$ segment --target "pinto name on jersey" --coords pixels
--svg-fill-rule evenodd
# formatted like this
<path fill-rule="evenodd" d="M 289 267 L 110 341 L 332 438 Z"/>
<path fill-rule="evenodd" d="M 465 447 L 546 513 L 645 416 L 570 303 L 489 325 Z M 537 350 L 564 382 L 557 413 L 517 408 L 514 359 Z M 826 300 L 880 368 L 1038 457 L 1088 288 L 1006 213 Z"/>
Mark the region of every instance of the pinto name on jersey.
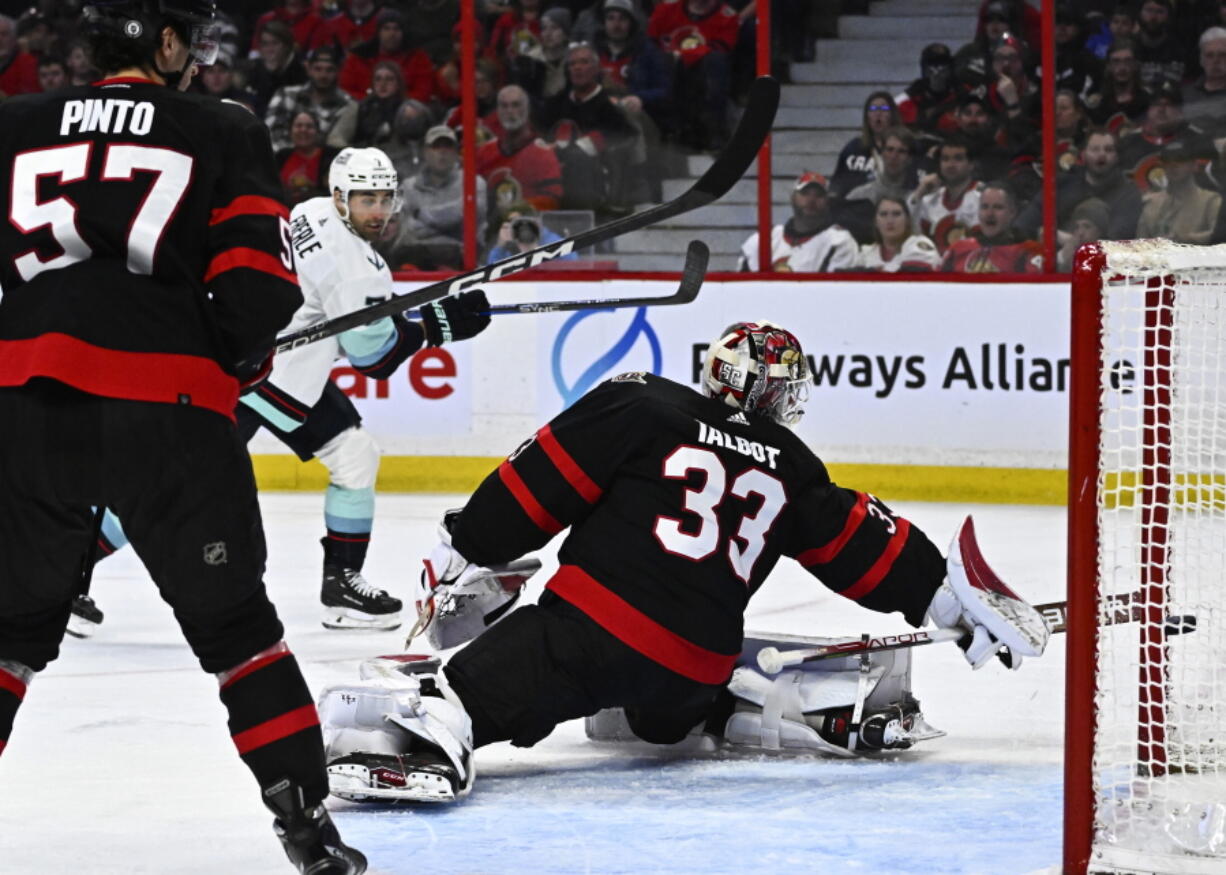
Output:
<path fill-rule="evenodd" d="M 60 128 L 60 136 L 94 132 L 112 134 L 126 133 L 137 136 L 147 135 L 151 129 L 156 109 L 151 102 L 117 98 L 88 98 L 79 100 L 67 100 L 63 107 Z"/>
<path fill-rule="evenodd" d="M 777 456 L 782 450 L 739 436 L 735 436 L 709 425 L 700 420 L 696 422 L 699 427 L 699 443 L 723 447 L 750 457 L 759 462 L 767 462 L 771 469 L 775 469 Z"/>

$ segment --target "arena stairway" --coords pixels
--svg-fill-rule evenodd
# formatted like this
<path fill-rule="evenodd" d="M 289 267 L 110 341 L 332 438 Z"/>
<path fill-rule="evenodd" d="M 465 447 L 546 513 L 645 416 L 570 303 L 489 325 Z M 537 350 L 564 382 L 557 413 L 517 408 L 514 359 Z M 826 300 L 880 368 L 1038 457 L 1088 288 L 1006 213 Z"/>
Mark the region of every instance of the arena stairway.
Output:
<path fill-rule="evenodd" d="M 832 175 L 840 148 L 859 131 L 863 103 L 870 92 L 882 88 L 896 95 L 919 74 L 919 56 L 924 46 L 934 41 L 947 43 L 953 52 L 973 38 L 978 0 L 882 0 L 870 3 L 867 15 L 843 15 L 838 18 L 838 39 L 817 39 L 814 62 L 790 64 L 791 84 L 784 84 L 772 142 L 772 195 L 775 223 L 790 216 L 790 187 L 802 172 L 813 170 Z M 680 256 L 691 238 L 703 239 L 711 248 L 710 271 L 735 271 L 740 246 L 756 227 L 756 164 L 731 192 L 715 204 L 617 239 L 613 255 L 623 271 L 680 270 Z M 688 157 L 688 176 L 664 180 L 663 196 L 671 199 L 689 187 L 714 160 L 706 154 Z"/>

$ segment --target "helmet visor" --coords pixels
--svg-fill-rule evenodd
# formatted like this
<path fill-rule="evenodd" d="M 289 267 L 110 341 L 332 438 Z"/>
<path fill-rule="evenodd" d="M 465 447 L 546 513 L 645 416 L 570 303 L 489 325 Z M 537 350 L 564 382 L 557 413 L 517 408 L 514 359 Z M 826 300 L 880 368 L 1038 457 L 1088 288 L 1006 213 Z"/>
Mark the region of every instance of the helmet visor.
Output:
<path fill-rule="evenodd" d="M 191 27 L 189 52 L 192 63 L 202 66 L 210 66 L 216 62 L 219 52 L 219 30 L 215 24 L 198 24 Z"/>

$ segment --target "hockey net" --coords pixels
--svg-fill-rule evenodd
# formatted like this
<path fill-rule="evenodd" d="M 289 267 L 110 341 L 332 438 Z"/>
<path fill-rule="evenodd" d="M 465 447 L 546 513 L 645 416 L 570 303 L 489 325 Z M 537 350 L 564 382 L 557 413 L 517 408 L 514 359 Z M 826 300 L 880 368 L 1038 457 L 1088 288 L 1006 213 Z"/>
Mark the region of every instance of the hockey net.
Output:
<path fill-rule="evenodd" d="M 1132 241 L 1082 246 L 1074 270 L 1070 426 L 1069 623 L 1066 721 L 1065 872 L 1226 873 L 1226 324 L 1226 247 L 1191 247 L 1163 241 Z"/>

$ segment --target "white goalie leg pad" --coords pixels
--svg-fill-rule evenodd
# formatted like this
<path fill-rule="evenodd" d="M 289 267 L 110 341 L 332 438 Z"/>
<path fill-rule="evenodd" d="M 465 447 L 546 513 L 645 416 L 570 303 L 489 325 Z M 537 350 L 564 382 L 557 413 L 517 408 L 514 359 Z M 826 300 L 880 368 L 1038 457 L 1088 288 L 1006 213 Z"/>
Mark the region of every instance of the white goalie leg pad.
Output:
<path fill-rule="evenodd" d="M 844 757 L 852 756 L 854 752 L 830 743 L 805 721 L 805 712 L 855 706 L 859 675 L 843 672 L 828 675 L 787 669 L 771 679 L 746 665 L 735 670 L 728 684 L 729 689 L 738 699 L 738 709 L 728 720 L 723 734 L 729 743 L 777 751 L 789 749 L 809 750 Z M 877 668 L 872 683 L 879 681 L 885 670 Z M 742 708 L 742 702 L 754 707 Z"/>
<path fill-rule="evenodd" d="M 789 648 L 827 644 L 837 639 L 746 632 L 738 668 L 729 683 L 729 690 L 736 698 L 735 710 L 725 728 L 725 738 L 730 744 L 787 752 L 828 754 L 845 758 L 866 750 L 901 749 L 946 734 L 927 724 L 911 691 L 911 651 L 899 650 L 871 654 L 865 671 L 861 671 L 860 657 L 850 656 L 806 663 L 773 676 L 763 675 L 756 666 L 757 652 L 764 647 Z M 858 703 L 860 724 L 854 725 Z"/>
<path fill-rule="evenodd" d="M 375 799 L 433 802 L 450 801 L 468 794 L 475 778 L 471 720 L 441 674 L 420 670 L 416 673 L 403 673 L 372 665 L 383 660 L 369 660 L 363 664 L 364 683 L 335 685 L 325 689 L 318 704 L 324 731 L 330 789 L 334 795 L 359 801 Z"/>
<path fill-rule="evenodd" d="M 375 487 L 381 452 L 373 437 L 358 425 L 344 430 L 316 451 L 315 455 L 328 469 L 330 482 L 334 485 L 346 489 L 369 489 Z"/>

